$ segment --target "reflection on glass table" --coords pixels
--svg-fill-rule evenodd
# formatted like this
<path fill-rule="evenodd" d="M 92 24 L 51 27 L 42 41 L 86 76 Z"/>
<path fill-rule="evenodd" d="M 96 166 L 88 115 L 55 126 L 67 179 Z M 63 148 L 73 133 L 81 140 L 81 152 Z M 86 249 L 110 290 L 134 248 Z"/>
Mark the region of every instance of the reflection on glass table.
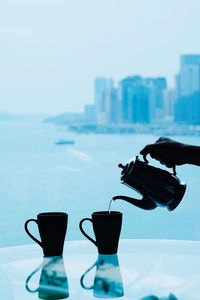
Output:
<path fill-rule="evenodd" d="M 157 296 L 151 295 L 143 298 L 140 300 L 179 300 L 172 294 L 171 294 L 167 297 L 158 298 Z"/>
<path fill-rule="evenodd" d="M 162 240 L 120 240 L 118 255 L 98 255 L 95 247 L 87 241 L 80 241 L 66 242 L 64 252 L 63 258 L 43 258 L 41 249 L 36 245 L 32 245 L 4 248 L 0 248 L 0 267 L 1 299 L 12 300 L 60 299 L 80 300 L 86 300 L 100 298 L 109 298 L 122 297 L 119 299 L 134 300 L 200 300 L 200 242 L 186 241 Z"/>
<path fill-rule="evenodd" d="M 99 254 L 97 260 L 81 277 L 80 282 L 82 287 L 87 290 L 93 289 L 93 293 L 94 297 L 101 298 L 113 298 L 122 297 L 124 294 L 122 279 L 120 269 L 118 258 L 117 254 L 109 255 L 103 255 Z M 94 283 L 90 286 L 89 287 L 84 284 L 84 279 L 87 273 L 93 269 L 95 267 L 96 267 L 96 271 L 94 281 Z"/>
<path fill-rule="evenodd" d="M 50 299 L 54 300 L 59 299 L 64 299 L 69 297 L 68 285 L 68 281 L 65 270 L 63 258 L 61 256 L 57 256 L 59 257 L 44 258 L 42 264 L 37 268 L 28 276 L 26 281 L 25 286 L 28 292 L 33 293 L 39 292 L 38 293 L 38 298 L 41 299 Z M 39 283 L 39 287 L 35 289 L 30 288 L 30 282 L 31 278 L 41 269 L 41 273 Z"/>

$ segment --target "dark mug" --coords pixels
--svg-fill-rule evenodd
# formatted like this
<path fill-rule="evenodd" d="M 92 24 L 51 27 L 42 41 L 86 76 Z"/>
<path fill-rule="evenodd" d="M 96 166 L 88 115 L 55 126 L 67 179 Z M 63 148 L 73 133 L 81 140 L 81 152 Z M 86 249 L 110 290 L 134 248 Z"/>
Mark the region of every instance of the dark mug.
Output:
<path fill-rule="evenodd" d="M 100 254 L 116 254 L 117 252 L 122 222 L 122 213 L 117 211 L 111 211 L 110 213 L 107 211 L 98 211 L 100 212 L 96 212 L 92 213 L 92 218 L 85 218 L 80 221 L 79 226 L 80 230 L 84 236 L 97 246 L 98 252 Z M 96 241 L 93 239 L 83 230 L 82 225 L 84 221 L 89 221 L 92 223 Z"/>
<path fill-rule="evenodd" d="M 80 281 L 81 287 L 87 290 L 89 290 L 93 289 L 93 296 L 99 298 L 115 298 L 122 297 L 124 294 L 123 284 L 120 269 L 118 258 L 117 254 L 109 255 L 105 255 L 99 254 L 97 260 L 81 277 Z M 93 284 L 90 286 L 86 286 L 84 282 L 84 280 L 85 276 L 95 267 L 96 267 L 96 272 Z"/>
<path fill-rule="evenodd" d="M 25 285 L 27 291 L 31 293 L 37 293 L 38 291 L 38 298 L 41 299 L 50 300 L 65 299 L 69 297 L 68 279 L 67 278 L 65 270 L 64 263 L 62 256 L 57 257 L 45 258 L 44 259 L 42 263 L 42 264 L 31 273 L 26 280 Z M 40 282 L 39 280 L 39 287 L 35 289 L 30 288 L 29 283 L 32 278 L 41 268 Z"/>
<path fill-rule="evenodd" d="M 37 243 L 41 246 L 43 250 L 44 256 L 61 256 L 63 252 L 64 241 L 67 228 L 68 216 L 66 213 L 60 212 L 50 212 L 46 213 L 41 213 L 37 215 L 37 220 L 35 219 L 30 219 L 25 222 L 25 230 L 28 235 Z M 37 239 L 29 232 L 28 227 L 28 223 L 32 221 L 34 222 L 38 225 L 39 233 L 41 238 L 41 242 Z"/>

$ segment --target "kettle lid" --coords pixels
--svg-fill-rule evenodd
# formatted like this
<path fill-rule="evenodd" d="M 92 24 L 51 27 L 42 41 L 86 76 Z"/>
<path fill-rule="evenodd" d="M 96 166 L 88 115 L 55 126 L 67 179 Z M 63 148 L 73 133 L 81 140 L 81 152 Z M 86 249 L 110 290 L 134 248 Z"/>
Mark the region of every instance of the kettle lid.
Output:
<path fill-rule="evenodd" d="M 138 156 L 133 157 L 135 158 L 131 158 L 133 159 L 125 164 L 127 165 L 120 164 L 122 163 L 118 164 L 118 167 L 122 169 L 121 174 L 121 179 L 123 180 L 126 176 L 131 174 L 133 170 L 134 165 L 138 162 L 142 163 L 143 164 L 147 164 L 144 162 L 140 161 L 140 158 L 139 160 Z"/>
<path fill-rule="evenodd" d="M 126 175 L 129 174 L 129 173 L 132 168 L 134 164 L 134 163 L 132 160 L 131 162 L 126 164 L 125 166 L 121 164 L 118 164 L 118 167 L 122 169 L 121 174 L 122 177 L 128 176 Z"/>

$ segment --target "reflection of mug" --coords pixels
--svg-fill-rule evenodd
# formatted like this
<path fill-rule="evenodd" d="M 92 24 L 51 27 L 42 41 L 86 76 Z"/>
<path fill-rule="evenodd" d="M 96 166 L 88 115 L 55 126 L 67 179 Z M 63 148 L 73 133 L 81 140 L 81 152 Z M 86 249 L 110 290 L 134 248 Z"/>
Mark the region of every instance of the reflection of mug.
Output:
<path fill-rule="evenodd" d="M 50 212 L 48 213 L 41 213 L 37 215 L 37 220 L 33 219 L 30 219 L 25 222 L 25 230 L 28 235 L 37 243 L 43 248 L 44 256 L 58 256 L 62 255 L 64 242 L 67 226 L 68 216 L 66 213 Z M 33 221 L 37 223 L 41 239 L 41 242 L 38 240 L 29 232 L 28 227 L 28 223 L 30 222 Z"/>
<path fill-rule="evenodd" d="M 101 212 L 96 212 L 92 213 L 92 219 L 88 218 L 85 218 L 80 221 L 79 227 L 83 235 L 87 238 L 93 243 L 97 246 L 99 254 L 116 254 L 117 252 L 119 239 L 121 230 L 122 220 L 122 214 L 121 212 L 113 211 L 109 213 L 108 211 L 99 211 Z M 96 241 L 92 239 L 89 235 L 86 234 L 82 227 L 83 222 L 87 220 L 92 223 L 94 232 L 96 239 Z"/>
<path fill-rule="evenodd" d="M 93 293 L 94 297 L 103 298 L 113 298 L 122 297 L 124 294 L 122 279 L 118 260 L 117 254 L 111 255 L 103 255 L 99 254 L 97 261 L 83 274 L 80 280 L 81 285 L 83 288 L 88 290 L 93 289 Z M 96 265 L 96 272 L 93 285 L 89 287 L 87 287 L 84 283 L 84 279 L 87 273 L 95 267 Z"/>
<path fill-rule="evenodd" d="M 164 297 L 158 298 L 157 296 L 153 295 L 148 296 L 141 299 L 139 300 L 179 300 L 172 294 L 171 293 L 168 297 Z"/>
<path fill-rule="evenodd" d="M 44 258 L 43 263 L 34 271 L 29 275 L 26 281 L 25 285 L 27 290 L 31 293 L 39 292 L 38 293 L 39 300 L 40 299 L 52 300 L 55 299 L 64 299 L 69 297 L 68 282 L 67 276 L 66 276 L 64 264 L 63 259 L 62 257 L 53 257 L 51 258 Z M 33 290 L 29 286 L 29 282 L 33 275 L 38 272 L 42 267 L 42 269 L 40 279 L 39 286 L 38 288 Z"/>

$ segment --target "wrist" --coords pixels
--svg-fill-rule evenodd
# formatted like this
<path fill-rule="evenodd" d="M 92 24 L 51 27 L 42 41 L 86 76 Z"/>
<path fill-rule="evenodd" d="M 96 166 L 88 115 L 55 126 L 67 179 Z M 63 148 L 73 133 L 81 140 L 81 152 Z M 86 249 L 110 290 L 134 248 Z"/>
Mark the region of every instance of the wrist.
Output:
<path fill-rule="evenodd" d="M 183 152 L 182 154 L 184 158 L 185 156 L 185 159 L 183 160 L 185 160 L 184 164 L 192 164 L 200 166 L 200 147 L 191 145 L 187 145 L 183 144 Z"/>

